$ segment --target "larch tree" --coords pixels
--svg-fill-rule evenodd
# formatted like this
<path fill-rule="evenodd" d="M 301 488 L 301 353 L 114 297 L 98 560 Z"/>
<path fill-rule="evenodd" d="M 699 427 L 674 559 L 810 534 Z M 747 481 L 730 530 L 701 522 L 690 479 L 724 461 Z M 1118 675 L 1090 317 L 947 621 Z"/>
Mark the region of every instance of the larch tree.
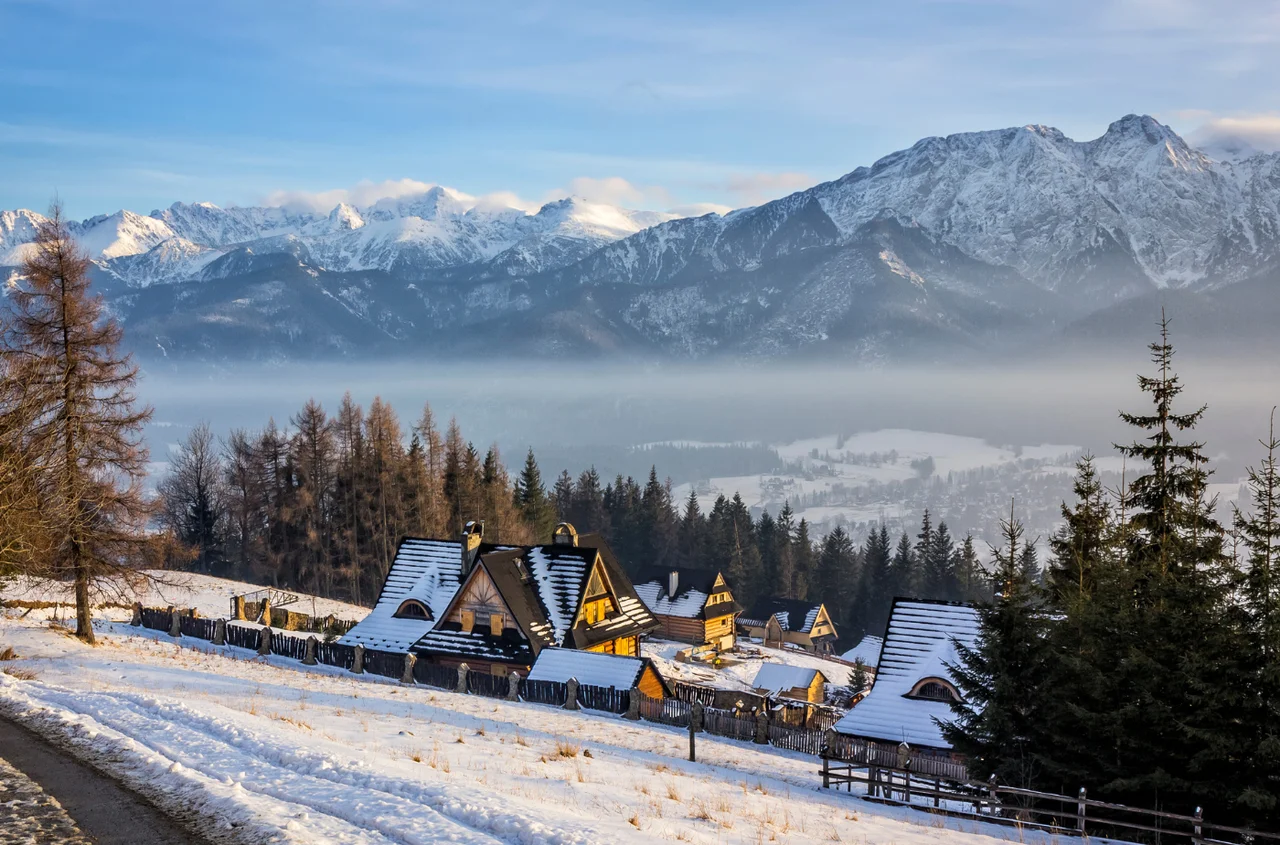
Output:
<path fill-rule="evenodd" d="M 76 635 L 90 644 L 95 640 L 90 609 L 94 596 L 106 593 L 119 597 L 138 579 L 148 539 L 145 528 L 154 508 L 142 491 L 148 455 L 141 432 L 152 410 L 139 404 L 134 393 L 138 371 L 130 356 L 119 351 L 123 332 L 116 321 L 106 316 L 100 299 L 90 292 L 89 257 L 75 244 L 59 206 L 55 205 L 38 230 L 28 258 L 20 269 L 21 281 L 12 289 L 13 317 L 2 342 L 7 374 L 23 383 L 29 395 L 28 447 L 41 457 L 41 495 L 50 515 L 49 529 L 54 545 L 48 560 L 48 575 L 73 581 L 76 604 Z"/>

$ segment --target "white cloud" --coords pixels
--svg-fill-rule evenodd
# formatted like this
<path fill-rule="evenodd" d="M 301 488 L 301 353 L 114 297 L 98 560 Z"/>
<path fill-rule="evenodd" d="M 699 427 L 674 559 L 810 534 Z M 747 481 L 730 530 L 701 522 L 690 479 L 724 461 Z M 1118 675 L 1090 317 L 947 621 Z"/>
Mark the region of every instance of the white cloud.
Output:
<path fill-rule="evenodd" d="M 437 185 L 405 178 L 397 180 L 388 180 L 376 183 L 366 179 L 349 188 L 342 188 L 316 192 L 298 191 L 275 191 L 265 197 L 262 203 L 267 206 L 281 206 L 326 212 L 343 202 L 359 207 L 369 206 L 381 199 L 391 199 L 422 194 Z"/>
<path fill-rule="evenodd" d="M 587 200 L 634 209 L 648 209 L 671 206 L 674 201 L 669 191 L 661 186 L 638 186 L 619 176 L 597 178 L 584 176 L 571 179 L 567 187 L 550 190 L 544 198 L 548 201 L 574 195 Z"/>
<path fill-rule="evenodd" d="M 723 215 L 734 209 L 731 206 L 709 202 L 675 205 L 666 210 L 683 217 L 697 217 L 712 213 Z"/>
<path fill-rule="evenodd" d="M 1280 151 L 1280 113 L 1272 113 L 1211 117 L 1191 133 L 1188 140 L 1197 147 L 1212 154 L 1238 154 L 1252 150 L 1267 151 Z"/>

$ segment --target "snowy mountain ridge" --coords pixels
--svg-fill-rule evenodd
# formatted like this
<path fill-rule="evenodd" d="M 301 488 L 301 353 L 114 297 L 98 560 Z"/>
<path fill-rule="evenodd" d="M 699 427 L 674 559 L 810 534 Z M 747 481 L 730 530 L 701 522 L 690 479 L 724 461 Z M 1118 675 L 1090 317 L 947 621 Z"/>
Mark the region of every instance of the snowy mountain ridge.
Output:
<path fill-rule="evenodd" d="M 341 202 L 327 214 L 276 207 L 221 207 L 208 203 L 178 203 L 145 216 L 126 210 L 71 223 L 71 231 L 102 269 L 134 287 L 220 276 L 204 269 L 216 259 L 239 249 L 259 254 L 292 251 L 299 244 L 317 268 L 337 272 L 401 268 L 428 270 L 487 261 L 515 249 L 506 262 L 524 272 L 540 272 L 572 243 L 581 253 L 674 217 L 665 213 L 627 210 L 574 197 L 548 203 L 534 213 L 513 207 L 488 205 L 453 189 L 437 186 L 417 195 L 380 200 L 362 209 Z M 0 265 L 17 265 L 43 216 L 28 210 L 0 212 Z"/>
<path fill-rule="evenodd" d="M 566 198 L 532 211 L 478 199 L 443 186 L 362 206 L 340 203 L 325 213 L 286 207 L 227 208 L 182 202 L 144 217 L 126 211 L 77 223 L 72 229 L 95 255 L 117 314 L 168 355 L 271 358 L 412 354 L 553 356 L 772 357 L 818 354 L 871 362 L 1008 349 L 1052 335 L 1123 337 L 1166 297 L 1181 297 L 1178 308 L 1224 335 L 1248 340 L 1280 307 L 1280 154 L 1242 150 L 1214 159 L 1150 116 L 1127 115 L 1093 140 L 1075 141 L 1053 127 L 1034 125 L 929 138 L 833 180 L 755 207 L 690 219 Z M 0 211 L 0 265 L 18 263 L 40 215 Z"/>

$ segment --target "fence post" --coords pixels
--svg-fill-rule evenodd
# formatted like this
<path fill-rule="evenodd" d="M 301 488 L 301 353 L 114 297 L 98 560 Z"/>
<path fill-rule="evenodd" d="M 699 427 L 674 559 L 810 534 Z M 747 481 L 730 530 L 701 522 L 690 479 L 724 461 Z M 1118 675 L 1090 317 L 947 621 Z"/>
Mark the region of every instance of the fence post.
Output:
<path fill-rule="evenodd" d="M 638 687 L 632 687 L 630 691 L 628 708 L 625 714 L 623 714 L 623 718 L 628 720 L 637 721 L 640 719 L 640 696 L 642 693 Z"/>
<path fill-rule="evenodd" d="M 226 644 L 226 630 L 227 622 L 223 619 L 219 619 L 215 621 L 215 626 L 212 644 L 221 646 Z"/>
<path fill-rule="evenodd" d="M 766 709 L 763 707 L 756 712 L 756 728 L 754 742 L 757 744 L 768 744 L 768 731 L 769 717 Z"/>
<path fill-rule="evenodd" d="M 413 670 L 416 660 L 416 656 L 410 652 L 405 654 L 404 667 L 400 682 L 404 684 L 414 684 Z"/>
<path fill-rule="evenodd" d="M 1082 786 L 1078 794 L 1077 829 L 1083 836 L 1086 829 L 1087 793 L 1086 788 Z"/>
<path fill-rule="evenodd" d="M 307 639 L 303 662 L 304 665 L 317 665 L 317 654 L 318 640 L 314 636 Z"/>
<path fill-rule="evenodd" d="M 261 656 L 269 655 L 272 637 L 272 630 L 269 626 L 261 629 L 260 634 L 260 641 L 257 653 Z"/>
<path fill-rule="evenodd" d="M 829 777 L 829 756 L 826 750 L 824 749 L 821 756 L 822 758 L 822 785 L 823 789 L 829 789 L 830 782 Z"/>
<path fill-rule="evenodd" d="M 512 671 L 508 676 L 508 688 L 506 697 L 508 701 L 519 701 L 519 692 L 521 677 L 518 671 Z"/>
<path fill-rule="evenodd" d="M 579 710 L 577 699 L 579 687 L 579 683 L 577 679 L 571 677 L 566 684 L 566 700 L 564 705 L 564 709 L 569 710 Z"/>
<path fill-rule="evenodd" d="M 689 758 L 690 762 L 696 762 L 696 734 L 702 729 L 703 715 L 703 706 L 700 701 L 695 699 L 690 706 L 689 741 Z"/>
<path fill-rule="evenodd" d="M 988 779 L 988 788 L 991 804 L 991 811 L 993 815 L 999 815 L 999 801 L 997 791 L 997 777 L 993 772 Z"/>
<path fill-rule="evenodd" d="M 468 689 L 468 679 L 469 667 L 465 662 L 458 665 L 458 677 L 455 691 L 461 694 L 466 694 Z"/>
<path fill-rule="evenodd" d="M 142 606 L 140 602 L 135 601 L 133 604 L 133 614 L 130 625 L 134 627 L 140 627 L 142 624 Z"/>
<path fill-rule="evenodd" d="M 365 653 L 365 648 L 363 644 L 357 644 L 354 648 L 353 663 L 350 671 L 354 674 L 363 674 L 364 670 L 363 666 Z"/>
<path fill-rule="evenodd" d="M 1194 824 L 1192 841 L 1193 845 L 1201 845 L 1203 811 L 1201 806 L 1196 806 L 1194 814 L 1195 822 Z"/>
<path fill-rule="evenodd" d="M 244 596 L 236 596 L 232 598 L 233 606 L 233 617 L 235 621 L 247 621 L 245 610 L 245 600 Z"/>
<path fill-rule="evenodd" d="M 170 618 L 169 636 L 176 638 L 181 637 L 180 624 L 180 619 L 178 611 L 174 606 L 168 607 Z"/>

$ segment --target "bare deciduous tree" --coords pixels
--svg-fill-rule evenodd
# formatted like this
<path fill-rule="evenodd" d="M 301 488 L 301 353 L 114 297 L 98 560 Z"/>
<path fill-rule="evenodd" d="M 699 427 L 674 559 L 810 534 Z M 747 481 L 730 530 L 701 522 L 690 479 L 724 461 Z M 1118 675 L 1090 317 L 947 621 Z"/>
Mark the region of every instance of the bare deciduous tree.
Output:
<path fill-rule="evenodd" d="M 91 601 L 95 595 L 120 594 L 138 577 L 148 542 L 145 527 L 153 508 L 143 493 L 147 452 L 140 433 L 152 410 L 138 405 L 134 391 L 138 372 L 130 356 L 118 352 L 122 334 L 119 324 L 104 314 L 101 300 L 90 293 L 89 258 L 75 243 L 57 204 L 40 228 L 12 293 L 13 319 L 5 333 L 3 351 L 8 376 L 24 386 L 30 415 L 24 424 L 26 443 L 40 462 L 38 483 L 51 541 L 47 570 L 49 575 L 74 582 L 78 637 L 92 644 Z"/>

